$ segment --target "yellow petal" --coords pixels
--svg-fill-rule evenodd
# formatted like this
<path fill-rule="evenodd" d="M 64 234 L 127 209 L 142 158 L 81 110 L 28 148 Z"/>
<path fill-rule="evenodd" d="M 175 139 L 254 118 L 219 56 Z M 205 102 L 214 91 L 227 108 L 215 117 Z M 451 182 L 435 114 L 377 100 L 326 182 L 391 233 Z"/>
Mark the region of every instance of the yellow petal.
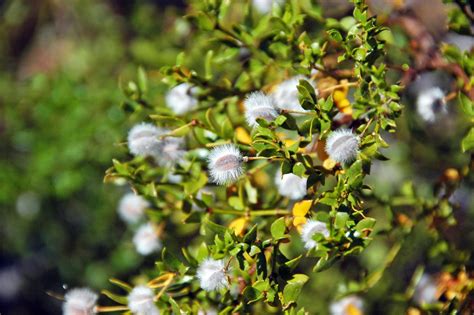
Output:
<path fill-rule="evenodd" d="M 304 201 L 297 202 L 294 206 L 292 212 L 295 217 L 303 217 L 307 214 L 311 207 L 312 201 L 313 200 L 302 200 Z"/>
<path fill-rule="evenodd" d="M 347 115 L 351 115 L 352 116 L 353 111 L 351 106 L 347 106 L 349 107 L 345 107 L 340 111 L 343 113 Z"/>
<path fill-rule="evenodd" d="M 350 105 L 350 101 L 346 98 L 343 99 L 337 103 L 337 107 L 341 110 L 347 107 L 348 107 L 352 106 Z"/>
<path fill-rule="evenodd" d="M 250 145 L 252 142 L 252 140 L 247 130 L 242 127 L 237 127 L 235 131 L 236 139 L 241 143 Z"/>
<path fill-rule="evenodd" d="M 345 93 L 341 90 L 337 90 L 333 92 L 333 98 L 334 102 L 338 103 L 339 102 L 343 100 L 344 99 L 346 99 L 346 93 Z"/>
<path fill-rule="evenodd" d="M 351 304 L 346 308 L 346 314 L 349 315 L 361 315 L 363 314 L 360 309 L 359 309 L 355 306 Z"/>
<path fill-rule="evenodd" d="M 238 218 L 234 220 L 229 224 L 229 228 L 233 230 L 234 230 L 235 234 L 240 236 L 243 235 L 243 232 L 247 224 L 247 219 L 243 217 L 242 218 Z"/>
<path fill-rule="evenodd" d="M 331 170 L 335 167 L 336 163 L 335 161 L 330 158 L 327 158 L 323 163 L 323 167 L 328 170 Z"/>
<path fill-rule="evenodd" d="M 296 216 L 295 218 L 294 216 L 293 225 L 296 226 L 305 224 L 307 220 L 306 217 L 304 217 Z"/>

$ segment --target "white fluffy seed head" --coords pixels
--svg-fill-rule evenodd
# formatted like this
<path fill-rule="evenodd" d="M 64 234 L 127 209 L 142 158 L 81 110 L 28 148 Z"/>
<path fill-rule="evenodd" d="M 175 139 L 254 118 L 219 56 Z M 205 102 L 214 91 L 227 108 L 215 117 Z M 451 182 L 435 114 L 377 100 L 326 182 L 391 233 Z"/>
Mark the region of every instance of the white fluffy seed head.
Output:
<path fill-rule="evenodd" d="M 151 223 L 147 223 L 140 226 L 136 232 L 133 238 L 133 242 L 138 253 L 142 255 L 148 255 L 160 249 L 162 245 L 160 240 L 158 237 L 157 232 L 155 226 Z"/>
<path fill-rule="evenodd" d="M 243 158 L 241 154 L 239 149 L 233 144 L 228 144 L 215 147 L 210 153 L 208 157 L 208 166 L 210 174 L 211 181 L 215 183 L 220 185 L 224 185 L 235 182 L 242 175 L 244 171 L 242 163 L 243 163 Z"/>
<path fill-rule="evenodd" d="M 146 286 L 141 285 L 133 288 L 128 297 L 128 307 L 133 314 L 142 315 L 159 315 L 160 313 L 154 302 L 154 297 L 155 295 L 152 289 Z"/>
<path fill-rule="evenodd" d="M 187 83 L 182 83 L 172 88 L 166 95 L 165 100 L 167 107 L 171 109 L 174 113 L 178 115 L 183 115 L 197 107 L 198 101 L 195 95 L 196 91 L 196 88 Z"/>
<path fill-rule="evenodd" d="M 313 81 L 301 75 L 298 75 L 284 81 L 277 85 L 271 95 L 277 108 L 281 110 L 308 111 L 303 109 L 299 102 L 298 96 L 298 92 L 297 87 L 299 83 L 299 80 L 306 79 L 315 87 L 315 85 Z M 316 94 L 317 92 L 316 88 L 315 90 Z"/>
<path fill-rule="evenodd" d="M 202 261 L 197 270 L 197 278 L 199 279 L 201 288 L 206 291 L 213 291 L 218 290 L 229 287 L 229 282 L 227 278 L 225 262 L 224 260 L 215 260 L 211 258 L 208 258 Z"/>
<path fill-rule="evenodd" d="M 247 123 L 252 127 L 257 125 L 257 118 L 260 118 L 270 122 L 274 120 L 279 114 L 275 107 L 274 101 L 271 97 L 264 94 L 263 92 L 257 91 L 249 94 L 246 98 L 244 102 L 245 110 L 245 115 Z"/>
<path fill-rule="evenodd" d="M 438 293 L 437 284 L 435 280 L 432 276 L 425 274 L 424 273 L 415 288 L 415 291 L 413 297 L 415 302 L 420 305 L 426 304 L 430 304 L 435 303 L 438 299 Z"/>
<path fill-rule="evenodd" d="M 185 153 L 184 146 L 184 139 L 177 137 L 160 137 L 171 132 L 168 129 L 160 128 L 148 123 L 142 123 L 135 126 L 129 131 L 128 140 L 129 151 L 136 156 L 153 157 L 157 164 L 161 166 L 170 166 L 174 165 L 182 159 Z"/>
<path fill-rule="evenodd" d="M 167 137 L 162 139 L 160 149 L 154 157 L 157 163 L 161 166 L 171 167 L 180 161 L 183 157 L 186 152 L 183 148 L 184 146 L 184 139 L 177 137 Z"/>
<path fill-rule="evenodd" d="M 275 181 L 278 188 L 279 194 L 285 197 L 289 198 L 293 200 L 297 200 L 302 199 L 306 195 L 307 191 L 307 178 L 303 178 L 291 173 L 286 174 L 282 176 L 280 171 L 278 171 L 275 177 Z"/>
<path fill-rule="evenodd" d="M 142 196 L 136 195 L 132 193 L 126 193 L 121 199 L 119 203 L 117 211 L 121 219 L 125 222 L 129 224 L 134 224 L 138 222 L 143 216 L 146 208 L 150 206 L 149 202 L 144 198 Z"/>
<path fill-rule="evenodd" d="M 350 295 L 341 299 L 330 304 L 330 315 L 343 315 L 358 314 L 362 314 L 364 305 L 363 300 L 359 297 L 355 295 Z"/>
<path fill-rule="evenodd" d="M 153 125 L 149 123 L 141 123 L 136 125 L 129 131 L 128 138 L 128 144 L 129 150 L 133 155 L 138 156 L 156 156 L 161 148 L 161 142 L 158 137 L 164 134 L 164 130 Z"/>
<path fill-rule="evenodd" d="M 323 235 L 325 238 L 329 237 L 329 231 L 327 227 L 326 223 L 320 221 L 314 220 L 307 220 L 307 221 L 303 226 L 301 233 L 301 237 L 304 243 L 304 247 L 308 250 L 309 250 L 316 247 L 317 243 L 313 238 L 315 234 L 319 233 Z"/>
<path fill-rule="evenodd" d="M 348 129 L 338 129 L 330 134 L 326 141 L 326 151 L 331 159 L 339 163 L 347 163 L 353 161 L 357 157 L 359 145 L 359 138 Z"/>
<path fill-rule="evenodd" d="M 65 301 L 63 305 L 63 315 L 90 315 L 96 313 L 96 304 L 99 296 L 88 288 L 75 288 L 68 291 L 64 297 Z"/>
<path fill-rule="evenodd" d="M 444 98 L 446 94 L 438 87 L 433 87 L 423 91 L 418 94 L 416 101 L 416 108 L 419 115 L 424 121 L 432 123 L 441 115 L 447 114 L 447 109 L 446 102 Z"/>

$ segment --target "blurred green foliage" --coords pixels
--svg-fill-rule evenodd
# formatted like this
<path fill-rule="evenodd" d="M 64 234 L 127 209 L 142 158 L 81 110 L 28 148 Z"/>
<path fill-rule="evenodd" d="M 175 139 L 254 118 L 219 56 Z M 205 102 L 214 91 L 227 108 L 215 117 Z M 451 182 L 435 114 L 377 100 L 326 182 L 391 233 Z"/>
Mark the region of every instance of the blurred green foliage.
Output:
<path fill-rule="evenodd" d="M 13 268 L 21 273 L 21 285 L 14 298 L 0 298 L 0 312 L 27 314 L 34 308 L 36 314 L 57 312 L 57 308 L 44 292 L 50 290 L 63 293 L 61 286 L 89 285 L 96 288 L 105 287 L 111 274 L 126 275 L 144 261 L 133 249 L 129 235 L 117 218 L 116 209 L 119 198 L 126 190 L 103 185 L 103 173 L 120 146 L 121 134 L 128 128 L 124 108 L 120 107 L 119 78 L 135 73 L 137 65 L 143 64 L 152 69 L 172 62 L 175 58 L 180 37 L 173 35 L 188 25 L 174 26 L 174 17 L 179 8 L 170 7 L 162 8 L 144 1 L 128 5 L 111 1 L 7 1 L 1 4 L 0 41 L 0 183 L 0 207 L 1 211 L 0 234 L 1 270 Z"/>

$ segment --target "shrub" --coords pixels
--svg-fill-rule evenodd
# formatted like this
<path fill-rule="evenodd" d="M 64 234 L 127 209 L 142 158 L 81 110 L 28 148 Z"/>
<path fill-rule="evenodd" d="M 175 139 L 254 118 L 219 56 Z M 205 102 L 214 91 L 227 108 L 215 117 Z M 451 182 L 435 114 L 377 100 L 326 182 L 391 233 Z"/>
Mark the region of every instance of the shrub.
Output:
<path fill-rule="evenodd" d="M 371 1 L 371 12 L 364 1 L 354 0 L 350 15 L 327 16 L 321 6 L 307 1 L 273 1 L 270 12 L 263 13 L 261 3 L 256 8 L 251 2 L 209 0 L 192 2 L 187 17 L 193 24 L 185 51 L 179 54 L 175 65 L 161 68 L 161 79 L 171 89 L 167 96 L 151 93 L 146 71 L 139 69 L 137 79 L 124 84 L 125 107 L 135 110 L 148 123 L 130 131 L 128 146 L 135 157 L 113 162 L 104 179 L 109 183 L 128 181 L 134 192 L 148 200 L 147 227 L 153 231 L 150 237 L 163 246 L 153 268 L 145 269 L 129 283 L 111 279 L 123 292 L 102 291 L 117 304 L 97 306 L 97 311 L 121 311 L 175 313 L 276 313 L 297 314 L 330 312 L 334 314 L 391 313 L 431 311 L 472 311 L 471 291 L 474 283 L 469 269 L 472 235 L 466 235 L 472 225 L 464 220 L 474 214 L 461 205 L 472 197 L 459 197 L 463 187 L 472 187 L 472 150 L 474 146 L 472 70 L 472 53 L 441 42 L 445 23 L 440 19 L 438 28 L 427 16 L 423 2 L 393 3 L 390 11 L 378 10 L 377 1 Z M 433 8 L 453 31 L 463 32 L 469 28 L 463 5 L 434 3 Z M 287 175 L 306 181 L 304 193 L 282 193 L 299 187 L 283 187 Z M 433 70 L 439 71 L 447 83 L 425 78 Z M 135 295 L 143 295 L 145 309 L 136 306 Z M 436 94 L 423 94 L 435 86 Z M 390 162 L 391 155 L 401 163 Z"/>

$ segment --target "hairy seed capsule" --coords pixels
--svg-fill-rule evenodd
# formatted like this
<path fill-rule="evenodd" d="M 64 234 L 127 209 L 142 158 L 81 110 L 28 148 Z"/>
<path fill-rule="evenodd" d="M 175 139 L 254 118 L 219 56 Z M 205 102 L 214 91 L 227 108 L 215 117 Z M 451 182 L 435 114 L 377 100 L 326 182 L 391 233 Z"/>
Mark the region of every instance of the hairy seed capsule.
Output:
<path fill-rule="evenodd" d="M 98 295 L 89 289 L 87 288 L 75 288 L 68 291 L 64 297 L 65 301 L 63 305 L 63 315 L 87 315 L 96 314 L 95 309 Z"/>
<path fill-rule="evenodd" d="M 320 221 L 314 220 L 308 220 L 303 226 L 301 233 L 301 237 L 304 243 L 304 247 L 308 250 L 312 249 L 312 248 L 316 247 L 317 243 L 313 238 L 317 233 L 321 234 L 325 237 L 329 237 L 329 231 L 327 228 L 326 223 Z"/>
<path fill-rule="evenodd" d="M 285 197 L 289 198 L 293 200 L 297 200 L 302 199 L 306 195 L 307 191 L 307 178 L 302 178 L 296 175 L 291 173 L 285 174 L 282 176 L 280 170 L 275 177 L 275 181 L 278 188 L 279 194 Z"/>
<path fill-rule="evenodd" d="M 128 296 L 128 307 L 133 314 L 159 315 L 159 311 L 156 306 L 154 300 L 155 295 L 152 289 L 148 287 L 143 285 L 138 286 L 134 287 Z"/>
<path fill-rule="evenodd" d="M 183 83 L 176 86 L 169 91 L 165 96 L 165 100 L 167 107 L 171 109 L 175 114 L 179 115 L 183 115 L 197 107 L 198 101 L 195 95 L 196 92 L 196 88 L 187 83 Z"/>
<path fill-rule="evenodd" d="M 299 102 L 297 85 L 298 86 L 300 80 L 308 78 L 301 76 L 295 76 L 280 83 L 271 94 L 277 108 L 281 110 L 306 111 L 308 110 L 303 109 Z M 313 81 L 309 81 L 314 87 L 315 86 Z M 315 90 L 316 94 L 317 92 L 316 88 Z"/>
<path fill-rule="evenodd" d="M 209 161 L 208 165 L 212 182 L 221 185 L 225 185 L 236 181 L 243 173 L 243 158 L 239 150 L 235 145 L 231 144 L 226 144 L 214 148 L 209 155 L 208 160 Z"/>
<path fill-rule="evenodd" d="M 136 125 L 129 131 L 128 138 L 128 144 L 129 150 L 133 155 L 138 156 L 155 156 L 159 152 L 161 148 L 161 144 L 159 138 L 164 132 L 163 130 L 149 123 L 143 123 Z"/>
<path fill-rule="evenodd" d="M 262 92 L 258 91 L 259 92 L 253 92 L 248 95 L 244 102 L 245 110 L 245 115 L 247 123 L 252 127 L 257 125 L 257 121 L 258 117 L 267 121 L 273 121 L 279 115 L 276 109 L 272 98 L 266 95 Z"/>
<path fill-rule="evenodd" d="M 357 157 L 359 144 L 359 138 L 348 129 L 338 129 L 330 134 L 326 141 L 326 151 L 331 159 L 337 162 L 342 163 L 347 163 L 353 161 Z"/>
<path fill-rule="evenodd" d="M 118 213 L 121 219 L 127 223 L 134 224 L 138 222 L 143 216 L 146 208 L 150 205 L 146 199 L 141 196 L 130 193 L 126 193 L 121 199 L 118 206 Z"/>
<path fill-rule="evenodd" d="M 439 87 L 434 87 L 423 91 L 419 93 L 416 100 L 416 104 L 417 112 L 421 118 L 425 121 L 430 123 L 435 122 L 438 117 L 447 113 L 447 108 L 445 98 L 444 100 L 445 94 Z"/>
<path fill-rule="evenodd" d="M 150 254 L 160 249 L 162 246 L 160 239 L 159 240 L 155 226 L 151 223 L 147 223 L 140 226 L 136 232 L 133 238 L 133 242 L 138 253 L 145 256 Z"/>
<path fill-rule="evenodd" d="M 197 272 L 197 278 L 199 279 L 201 288 L 207 291 L 212 291 L 219 290 L 223 288 L 228 288 L 229 285 L 225 268 L 225 264 L 224 260 L 215 260 L 211 258 L 208 258 L 199 265 Z"/>

